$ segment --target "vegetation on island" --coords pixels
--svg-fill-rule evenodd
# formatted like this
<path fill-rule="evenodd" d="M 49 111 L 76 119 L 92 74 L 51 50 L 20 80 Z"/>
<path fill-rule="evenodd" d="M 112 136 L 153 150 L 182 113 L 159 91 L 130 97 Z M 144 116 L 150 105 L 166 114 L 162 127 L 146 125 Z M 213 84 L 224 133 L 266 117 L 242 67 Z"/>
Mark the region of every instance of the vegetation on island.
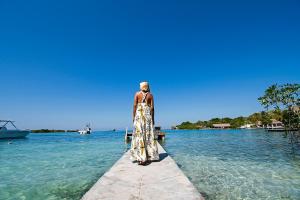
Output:
<path fill-rule="evenodd" d="M 213 128 L 213 124 L 221 124 L 226 123 L 230 124 L 230 128 L 239 128 L 244 125 L 247 124 L 252 124 L 257 125 L 255 124 L 261 123 L 261 125 L 266 125 L 270 123 L 272 119 L 281 120 L 281 116 L 282 114 L 277 112 L 277 111 L 272 110 L 266 112 L 264 111 L 256 113 L 254 113 L 247 117 L 241 116 L 234 118 L 224 117 L 226 118 L 213 118 L 207 121 L 200 121 L 200 120 L 194 123 L 188 121 L 184 122 L 179 125 L 175 126 L 179 129 L 198 129 L 209 128 Z"/>
<path fill-rule="evenodd" d="M 187 121 L 180 124 L 175 127 L 181 129 L 192 129 L 213 128 L 213 124 L 217 124 L 226 123 L 230 124 L 230 128 L 239 128 L 246 124 L 251 124 L 263 126 L 270 124 L 272 119 L 280 121 L 284 123 L 286 130 L 298 130 L 299 134 L 300 116 L 299 108 L 300 104 L 300 84 L 290 84 L 278 85 L 276 84 L 271 86 L 266 90 L 264 95 L 257 100 L 265 107 L 265 111 L 254 113 L 246 117 L 242 116 L 234 118 L 214 118 L 207 121 L 198 121 L 194 123 Z"/>
<path fill-rule="evenodd" d="M 57 132 L 55 133 L 66 132 L 78 132 L 78 130 L 62 130 L 48 129 L 39 129 L 37 130 L 31 130 L 32 133 L 52 133 Z"/>
<path fill-rule="evenodd" d="M 284 125 L 286 135 L 290 137 L 292 144 L 295 142 L 299 142 L 300 136 L 300 84 L 290 84 L 278 85 L 276 84 L 269 87 L 265 92 L 264 96 L 258 98 L 259 101 L 264 107 L 267 111 L 271 108 L 275 112 L 279 114 Z"/>

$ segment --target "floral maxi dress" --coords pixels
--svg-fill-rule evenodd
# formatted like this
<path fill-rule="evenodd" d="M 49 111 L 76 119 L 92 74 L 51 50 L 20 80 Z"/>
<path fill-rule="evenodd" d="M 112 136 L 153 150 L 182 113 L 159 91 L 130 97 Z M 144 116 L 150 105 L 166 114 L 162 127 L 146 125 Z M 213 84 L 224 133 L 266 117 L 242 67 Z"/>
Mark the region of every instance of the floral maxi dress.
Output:
<path fill-rule="evenodd" d="M 142 102 L 137 105 L 136 113 L 134 121 L 134 129 L 132 139 L 130 152 L 131 154 L 131 160 L 144 162 L 150 160 L 150 161 L 159 160 L 159 156 L 158 151 L 157 142 L 154 137 L 153 123 L 152 120 L 151 111 L 151 107 L 145 102 L 146 100 L 147 93 L 145 93 L 143 97 Z"/>

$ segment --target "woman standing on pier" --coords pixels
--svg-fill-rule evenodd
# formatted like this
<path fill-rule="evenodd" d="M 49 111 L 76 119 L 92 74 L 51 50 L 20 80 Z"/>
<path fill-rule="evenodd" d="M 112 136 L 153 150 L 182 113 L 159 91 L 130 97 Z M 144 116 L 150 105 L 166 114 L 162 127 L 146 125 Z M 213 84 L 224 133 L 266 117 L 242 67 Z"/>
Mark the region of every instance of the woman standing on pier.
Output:
<path fill-rule="evenodd" d="M 157 147 L 157 142 L 154 138 L 154 101 L 153 96 L 150 92 L 150 88 L 148 82 L 141 82 L 140 85 L 140 91 L 135 94 L 134 100 L 133 117 L 134 129 L 131 146 L 131 158 L 134 162 L 135 159 L 141 165 L 143 165 L 150 161 L 159 160 L 158 148 Z"/>

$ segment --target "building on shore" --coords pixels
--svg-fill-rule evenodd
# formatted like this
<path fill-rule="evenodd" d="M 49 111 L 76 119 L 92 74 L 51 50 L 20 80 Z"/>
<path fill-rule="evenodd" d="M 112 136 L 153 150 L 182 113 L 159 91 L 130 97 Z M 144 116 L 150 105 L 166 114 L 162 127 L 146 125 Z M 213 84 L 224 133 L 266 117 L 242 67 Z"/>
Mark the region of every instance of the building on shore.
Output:
<path fill-rule="evenodd" d="M 240 127 L 242 129 L 250 129 L 256 127 L 256 125 L 254 124 L 246 124 Z"/>
<path fill-rule="evenodd" d="M 201 125 L 196 125 L 197 130 L 198 129 L 201 129 L 206 128 Z"/>
<path fill-rule="evenodd" d="M 298 106 L 292 106 L 291 109 L 295 114 L 299 114 L 300 112 L 300 107 Z"/>
<path fill-rule="evenodd" d="M 271 123 L 267 125 L 267 128 L 276 129 L 280 128 L 284 128 L 284 124 L 282 122 L 275 119 L 271 119 Z"/>
<path fill-rule="evenodd" d="M 262 121 L 258 121 L 255 123 L 256 127 L 260 128 L 264 128 L 263 127 Z"/>
<path fill-rule="evenodd" d="M 213 128 L 220 129 L 224 129 L 229 128 L 232 126 L 228 123 L 222 123 L 218 124 L 213 124 Z"/>

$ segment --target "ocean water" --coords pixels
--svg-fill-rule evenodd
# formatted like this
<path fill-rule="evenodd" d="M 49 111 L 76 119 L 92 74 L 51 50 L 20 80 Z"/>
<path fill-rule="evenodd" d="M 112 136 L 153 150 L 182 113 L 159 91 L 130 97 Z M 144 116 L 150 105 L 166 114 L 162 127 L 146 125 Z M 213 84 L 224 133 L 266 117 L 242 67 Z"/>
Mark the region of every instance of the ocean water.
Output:
<path fill-rule="evenodd" d="M 162 144 L 167 151 L 203 195 L 209 200 L 232 200 L 249 199 L 253 200 L 268 199 L 272 200 L 283 199 L 291 199 L 296 200 L 300 199 L 300 147 L 292 149 L 288 139 L 283 137 L 281 133 L 270 133 L 260 130 L 200 130 L 198 131 L 167 131 L 167 138 Z M 83 136 L 73 133 L 30 134 L 27 139 L 7 140 L 0 140 L 0 200 L 17 200 L 21 199 L 36 200 L 75 200 L 80 198 L 121 156 L 128 147 L 124 142 L 124 132 L 96 132 L 91 135 Z"/>
<path fill-rule="evenodd" d="M 284 138 L 282 133 L 269 133 L 262 130 L 200 130 L 198 131 L 169 131 L 163 146 L 198 189 L 208 200 L 244 200 L 248 199 L 255 200 L 277 200 L 281 199 L 290 200 L 300 200 L 300 147 L 292 148 L 287 138 Z"/>
<path fill-rule="evenodd" d="M 0 200 L 20 200 L 24 199 L 33 200 L 73 200 L 80 199 L 83 195 L 98 179 L 102 175 L 118 160 L 126 149 L 123 139 L 123 132 L 95 132 L 91 135 L 81 135 L 74 133 L 30 134 L 27 139 L 4 140 L 0 140 Z"/>

